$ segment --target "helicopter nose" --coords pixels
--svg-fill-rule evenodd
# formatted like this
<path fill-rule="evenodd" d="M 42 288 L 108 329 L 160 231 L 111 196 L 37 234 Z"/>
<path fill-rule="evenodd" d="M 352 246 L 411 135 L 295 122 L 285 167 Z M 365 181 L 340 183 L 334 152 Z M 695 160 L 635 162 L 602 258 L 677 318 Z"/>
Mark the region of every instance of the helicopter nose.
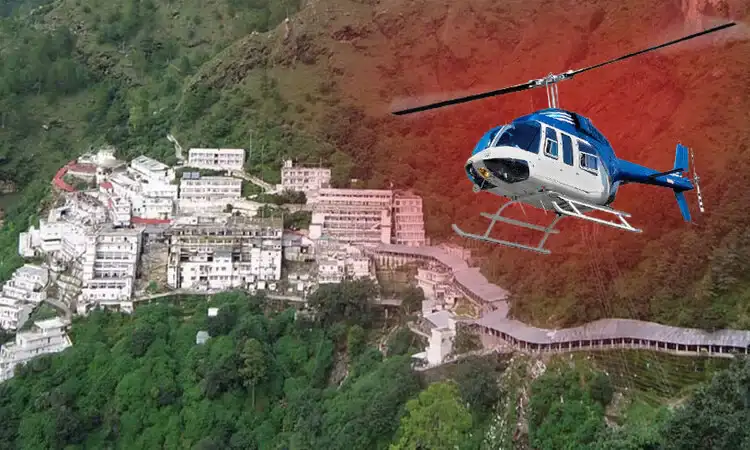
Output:
<path fill-rule="evenodd" d="M 506 183 L 515 183 L 526 180 L 530 177 L 529 163 L 525 160 L 509 158 L 492 158 L 483 160 L 484 170 L 498 179 Z M 485 175 L 482 171 L 478 169 L 481 175 Z"/>

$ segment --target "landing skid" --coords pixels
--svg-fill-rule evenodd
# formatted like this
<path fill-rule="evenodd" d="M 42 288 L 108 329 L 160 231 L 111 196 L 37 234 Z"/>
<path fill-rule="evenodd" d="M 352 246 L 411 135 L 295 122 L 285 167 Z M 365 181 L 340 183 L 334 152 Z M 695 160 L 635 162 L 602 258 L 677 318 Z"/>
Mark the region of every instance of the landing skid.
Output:
<path fill-rule="evenodd" d="M 560 220 L 566 217 L 573 217 L 633 232 L 641 232 L 641 230 L 633 227 L 625 220 L 630 214 L 620 211 L 571 199 L 553 192 L 541 194 L 548 196 L 556 212 L 554 220 L 546 227 L 508 218 L 501 215 L 504 210 L 512 204 L 528 202 L 531 198 L 538 197 L 539 194 L 509 201 L 502 205 L 495 214 L 481 213 L 481 216 L 492 220 L 483 235 L 464 232 L 456 224 L 452 225 L 453 230 L 460 236 L 481 241 L 532 251 L 543 254 L 551 254 L 550 250 L 543 248 L 550 234 L 558 234 L 559 230 L 554 228 Z M 538 244 L 534 246 L 498 239 L 490 237 L 490 233 L 497 222 L 501 222 L 545 233 Z M 620 222 L 609 221 L 585 215 L 582 210 L 587 211 L 594 210 L 616 215 Z"/>
<path fill-rule="evenodd" d="M 552 201 L 552 204 L 557 213 L 621 229 L 633 232 L 641 232 L 642 230 L 635 228 L 625 220 L 632 216 L 628 213 L 610 208 L 591 204 L 571 199 L 556 193 L 550 193 L 549 197 L 559 201 Z M 619 219 L 619 222 L 611 221 L 585 215 L 581 210 L 588 211 L 594 210 L 614 215 Z"/>

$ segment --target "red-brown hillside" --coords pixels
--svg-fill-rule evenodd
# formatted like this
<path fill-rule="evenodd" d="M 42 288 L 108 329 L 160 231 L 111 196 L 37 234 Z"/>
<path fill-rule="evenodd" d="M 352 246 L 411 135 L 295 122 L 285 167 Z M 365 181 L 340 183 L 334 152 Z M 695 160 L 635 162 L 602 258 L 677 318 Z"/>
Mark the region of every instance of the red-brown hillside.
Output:
<path fill-rule="evenodd" d="M 598 62 L 659 43 L 731 19 L 741 22 L 750 18 L 750 5 L 740 1 L 663 0 L 609 1 L 412 1 L 348 2 L 321 0 L 310 4 L 293 22 L 294 32 L 314 36 L 317 45 L 328 49 L 328 71 L 337 82 L 342 101 L 322 129 L 355 159 L 355 175 L 370 178 L 376 184 L 412 187 L 424 197 L 431 236 L 451 237 L 451 222 L 471 230 L 482 230 L 486 223 L 477 212 L 497 208 L 501 199 L 487 194 L 475 195 L 461 168 L 474 144 L 487 128 L 546 105 L 544 90 L 466 104 L 410 117 L 391 117 L 388 112 L 396 107 L 492 89 Z M 614 206 L 633 213 L 632 223 L 644 231 L 637 235 L 563 221 L 561 234 L 550 239 L 551 257 L 483 245 L 478 247 L 489 254 L 487 272 L 515 293 L 514 311 L 528 318 L 569 323 L 605 316 L 647 317 L 679 323 L 697 323 L 712 282 L 704 280 L 700 296 L 696 286 L 705 277 L 708 259 L 729 231 L 744 232 L 749 215 L 745 206 L 750 198 L 746 193 L 750 106 L 750 51 L 750 28 L 742 23 L 733 29 L 587 73 L 559 85 L 561 106 L 588 115 L 613 144 L 618 155 L 655 168 L 671 169 L 677 141 L 694 148 L 707 211 L 692 225 L 683 222 L 671 191 L 657 188 L 629 185 L 622 189 Z M 691 209 L 697 214 L 695 195 L 690 195 Z M 514 229 L 498 228 L 497 232 L 516 233 Z"/>

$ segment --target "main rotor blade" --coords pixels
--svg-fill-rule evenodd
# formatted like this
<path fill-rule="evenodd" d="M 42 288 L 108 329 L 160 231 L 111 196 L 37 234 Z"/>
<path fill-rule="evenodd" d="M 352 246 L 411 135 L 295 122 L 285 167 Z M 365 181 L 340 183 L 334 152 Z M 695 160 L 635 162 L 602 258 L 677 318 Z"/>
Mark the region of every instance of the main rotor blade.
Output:
<path fill-rule="evenodd" d="M 534 80 L 504 88 L 487 92 L 443 101 L 421 106 L 393 112 L 394 115 L 403 115 L 472 101 L 495 96 L 521 91 L 554 83 L 571 78 L 575 75 L 597 68 L 601 67 L 633 57 L 641 54 L 659 49 L 685 41 L 707 34 L 731 27 L 737 24 L 734 22 L 730 22 L 676 39 L 665 43 L 632 53 L 594 65 L 576 70 L 572 70 L 558 75 L 552 75 L 538 80 Z"/>
<path fill-rule="evenodd" d="M 485 98 L 529 89 L 536 86 L 535 85 L 534 81 L 528 82 L 504 88 L 483 93 L 475 94 L 469 96 L 442 101 L 417 107 L 406 109 L 393 112 L 394 115 L 404 115 L 442 107 L 457 104 L 463 103 Z"/>
<path fill-rule="evenodd" d="M 652 51 L 692 39 L 697 37 L 737 25 L 735 22 L 731 22 L 708 29 L 674 40 L 655 46 L 646 49 L 631 53 L 625 55 L 611 60 L 566 73 L 566 78 L 597 68 L 627 59 L 644 53 Z"/>

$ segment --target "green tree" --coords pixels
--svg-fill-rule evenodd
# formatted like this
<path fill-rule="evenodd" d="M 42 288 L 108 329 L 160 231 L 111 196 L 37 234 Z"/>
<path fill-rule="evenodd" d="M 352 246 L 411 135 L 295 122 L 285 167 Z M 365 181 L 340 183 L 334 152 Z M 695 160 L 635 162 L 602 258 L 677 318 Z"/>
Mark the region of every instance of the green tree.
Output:
<path fill-rule="evenodd" d="M 415 450 L 420 449 L 443 450 L 453 450 L 460 447 L 467 441 L 472 425 L 472 419 L 470 411 L 462 404 L 457 385 L 451 381 L 432 384 L 416 398 L 407 402 L 406 409 L 407 413 L 402 419 L 398 434 L 398 440 L 391 446 L 391 450 Z"/>
<path fill-rule="evenodd" d="M 252 404 L 255 405 L 255 387 L 265 378 L 267 370 L 266 363 L 266 358 L 261 343 L 257 340 L 253 338 L 246 341 L 242 349 L 240 357 L 242 362 L 239 372 L 243 379 L 243 383 L 252 393 Z"/>
<path fill-rule="evenodd" d="M 470 406 L 472 410 L 482 416 L 489 414 L 501 398 L 501 391 L 498 382 L 498 375 L 502 372 L 497 371 L 497 364 L 488 358 L 474 357 L 470 357 L 457 362 L 456 371 L 453 377 L 457 382 L 461 396 Z"/>
<path fill-rule="evenodd" d="M 421 310 L 422 306 L 422 303 L 425 299 L 423 290 L 421 288 L 414 286 L 410 286 L 402 293 L 402 304 L 401 306 L 404 313 L 409 314 L 413 312 Z"/>
<path fill-rule="evenodd" d="M 481 338 L 477 334 L 470 331 L 465 327 L 459 325 L 454 339 L 453 354 L 460 354 L 478 350 L 482 348 Z"/>
<path fill-rule="evenodd" d="M 364 329 L 360 326 L 355 324 L 349 328 L 347 336 L 347 347 L 349 354 L 350 358 L 355 358 L 362 353 L 365 347 L 366 341 L 366 334 Z"/>
<path fill-rule="evenodd" d="M 750 360 L 738 360 L 733 363 L 729 370 L 718 373 L 708 385 L 701 387 L 687 403 L 677 409 L 672 417 L 666 422 L 661 434 L 666 437 L 664 444 L 664 449 L 707 448 L 722 450 L 748 448 L 750 444 L 750 431 L 745 424 L 750 416 Z"/>

